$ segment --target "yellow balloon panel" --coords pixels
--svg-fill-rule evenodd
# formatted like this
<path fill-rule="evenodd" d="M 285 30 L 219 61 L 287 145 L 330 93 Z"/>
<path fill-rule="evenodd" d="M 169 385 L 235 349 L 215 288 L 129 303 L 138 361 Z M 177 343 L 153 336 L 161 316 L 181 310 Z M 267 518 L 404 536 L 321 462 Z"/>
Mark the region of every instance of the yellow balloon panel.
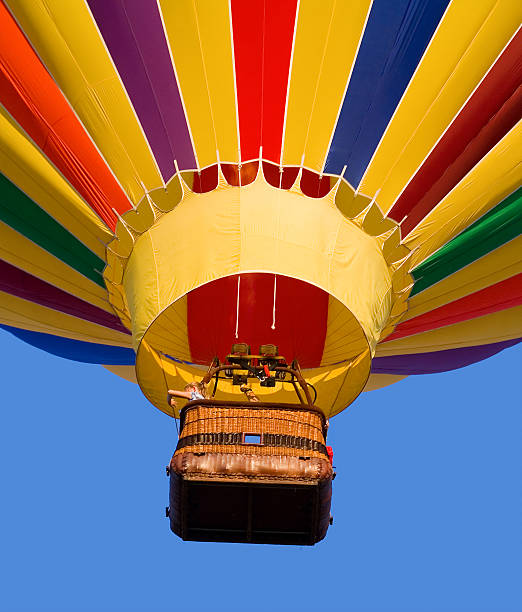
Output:
<path fill-rule="evenodd" d="M 323 0 L 319 2 L 301 2 L 299 6 L 288 95 L 282 159 L 285 165 L 301 165 L 318 171 L 322 170 L 339 111 L 371 4 L 371 0 L 360 0 L 349 2 L 338 2 L 334 0 Z"/>
<path fill-rule="evenodd" d="M 348 308 L 360 324 L 372 349 L 388 319 L 392 304 L 391 277 L 378 242 L 342 216 L 331 198 L 317 199 L 276 189 L 259 179 L 254 183 L 240 189 L 230 187 L 219 189 L 209 194 L 188 194 L 172 212 L 161 217 L 154 226 L 137 240 L 125 271 L 124 284 L 133 323 L 133 338 L 136 346 L 157 315 L 186 293 L 212 280 L 243 272 L 263 271 L 303 280 L 328 292 Z M 198 228 L 188 233 L 187 228 Z"/>
<path fill-rule="evenodd" d="M 460 0 L 450 4 L 403 96 L 361 181 L 360 190 L 372 197 L 379 190 L 377 199 L 383 211 L 389 211 L 405 186 L 437 142 L 516 31 L 522 17 L 522 4 L 508 0 L 482 0 L 478 3 L 473 0 Z"/>
<path fill-rule="evenodd" d="M 511 241 L 425 290 L 410 298 L 407 313 L 401 321 L 405 321 L 493 285 L 516 275 L 522 273 L 522 236 Z"/>
<path fill-rule="evenodd" d="M 199 167 L 203 168 L 217 161 L 217 151 L 222 161 L 237 162 L 239 153 L 238 131 L 229 3 L 223 0 L 208 2 L 185 0 L 159 0 L 159 5 L 164 21 L 167 38 L 185 106 L 190 130 Z"/>
<path fill-rule="evenodd" d="M 518 306 L 508 309 L 418 334 L 383 343 L 377 346 L 376 356 L 384 356 L 430 352 L 495 343 L 522 337 L 522 307 Z"/>
<path fill-rule="evenodd" d="M 10 116 L 4 108 L 0 105 L 0 168 L 5 176 L 50 215 L 77 238 L 101 259 L 105 257 L 105 244 L 112 240 L 113 235 L 56 169 L 30 140 Z"/>
<path fill-rule="evenodd" d="M 413 252 L 412 261 L 413 267 L 418 264 L 517 189 L 522 181 L 522 165 L 520 161 L 520 152 L 522 148 L 522 121 L 519 121 L 510 131 L 415 228 L 405 239 L 405 243 Z"/>
<path fill-rule="evenodd" d="M 108 312 L 112 312 L 107 293 L 104 289 L 40 247 L 33 242 L 4 223 L 0 221 L 0 258 L 21 269 L 75 296 Z"/>
<path fill-rule="evenodd" d="M 33 0 L 26 2 L 19 0 L 9 0 L 8 5 L 38 54 L 88 131 L 124 190 L 132 202 L 137 203 L 143 195 L 143 184 L 149 189 L 160 187 L 163 182 L 143 131 L 107 49 L 86 3 L 82 0 Z"/>
<path fill-rule="evenodd" d="M 0 291 L 0 323 L 18 328 L 46 333 L 73 339 L 100 344 L 130 347 L 130 337 L 126 334 L 96 324 L 17 297 Z"/>
<path fill-rule="evenodd" d="M 136 371 L 138 383 L 143 393 L 152 404 L 169 415 L 179 417 L 179 413 L 185 402 L 181 399 L 174 411 L 167 402 L 167 389 L 183 389 L 185 385 L 204 376 L 207 368 L 190 364 L 179 363 L 157 352 L 143 340 L 138 351 L 136 361 Z M 306 380 L 316 388 L 318 395 L 316 405 L 328 416 L 332 416 L 340 412 L 356 398 L 368 379 L 371 358 L 368 349 L 362 354 L 352 361 L 345 362 L 337 366 L 303 371 Z M 254 392 L 264 401 L 280 403 L 294 403 L 298 400 L 292 386 L 277 382 L 275 387 L 271 388 L 253 386 Z M 221 400 L 240 401 L 245 399 L 239 388 L 228 381 L 220 381 L 216 398 Z"/>

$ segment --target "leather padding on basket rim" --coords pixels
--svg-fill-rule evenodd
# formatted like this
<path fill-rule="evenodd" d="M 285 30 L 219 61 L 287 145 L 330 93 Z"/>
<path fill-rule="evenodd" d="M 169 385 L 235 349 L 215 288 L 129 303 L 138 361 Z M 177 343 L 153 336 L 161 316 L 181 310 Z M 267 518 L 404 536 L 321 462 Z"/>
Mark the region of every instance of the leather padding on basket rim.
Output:
<path fill-rule="evenodd" d="M 265 480 L 263 479 L 301 481 L 305 483 L 321 482 L 332 478 L 332 467 L 328 459 L 310 458 L 300 458 L 295 456 L 273 455 L 268 456 L 239 454 L 217 453 L 194 453 L 188 452 L 172 456 L 170 470 L 184 477 L 242 479 Z"/>

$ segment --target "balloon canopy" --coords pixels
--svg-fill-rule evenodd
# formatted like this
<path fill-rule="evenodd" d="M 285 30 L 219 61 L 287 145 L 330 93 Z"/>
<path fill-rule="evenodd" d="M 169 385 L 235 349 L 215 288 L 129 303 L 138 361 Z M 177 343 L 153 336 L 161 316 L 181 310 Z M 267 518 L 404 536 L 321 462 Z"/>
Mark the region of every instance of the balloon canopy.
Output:
<path fill-rule="evenodd" d="M 102 365 L 138 383 L 151 403 L 169 414 L 165 391 L 201 376 L 215 355 L 223 361 L 234 342 L 245 342 L 256 352 L 261 344 L 275 343 L 288 361 L 296 359 L 318 391 L 318 405 L 328 416 L 340 412 L 361 393 L 413 375 L 446 371 L 484 359 L 522 340 L 522 125 L 522 4 L 508 0 L 485 0 L 472 6 L 463 0 L 359 0 L 351 2 L 300 0 L 114 0 L 4 0 L 0 5 L 0 326 L 31 344 L 65 358 Z M 270 402 L 290 400 L 280 384 L 260 390 Z M 223 385 L 222 396 L 232 398 L 233 386 Z"/>

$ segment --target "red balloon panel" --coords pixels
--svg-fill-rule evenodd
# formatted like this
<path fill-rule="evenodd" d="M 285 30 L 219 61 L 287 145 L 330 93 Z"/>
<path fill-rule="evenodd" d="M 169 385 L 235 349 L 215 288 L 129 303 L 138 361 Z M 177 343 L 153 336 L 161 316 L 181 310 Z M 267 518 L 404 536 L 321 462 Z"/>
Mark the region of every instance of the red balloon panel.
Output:
<path fill-rule="evenodd" d="M 204 285 L 188 294 L 188 335 L 192 361 L 200 363 L 209 363 L 215 355 L 223 361 L 235 342 L 248 343 L 255 354 L 262 344 L 271 343 L 279 346 L 279 354 L 290 360 L 297 358 L 303 368 L 320 366 L 326 334 L 328 311 L 328 293 L 310 284 L 284 276 L 277 276 L 275 310 L 275 329 L 273 329 L 274 283 L 275 275 L 263 273 L 240 274 L 239 295 L 239 312 L 237 312 L 238 275 L 223 278 Z M 238 332 L 236 339 L 236 323 Z"/>

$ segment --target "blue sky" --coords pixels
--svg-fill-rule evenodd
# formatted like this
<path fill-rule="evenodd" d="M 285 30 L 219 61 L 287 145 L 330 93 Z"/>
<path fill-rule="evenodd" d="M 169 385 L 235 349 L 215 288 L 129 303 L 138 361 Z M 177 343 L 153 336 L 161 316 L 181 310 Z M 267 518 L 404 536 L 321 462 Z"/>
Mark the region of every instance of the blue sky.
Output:
<path fill-rule="evenodd" d="M 413 377 L 385 389 L 363 395 L 347 410 L 332 421 L 329 434 L 338 474 L 334 484 L 333 523 L 326 540 L 313 548 L 193 543 L 183 543 L 170 532 L 164 513 L 169 487 L 164 470 L 177 440 L 173 421 L 149 405 L 136 387 L 101 368 L 62 360 L 23 344 L 5 332 L 0 332 L 2 399 L 0 438 L 1 479 L 0 530 L 0 610 L 8 612 L 31 611 L 92 611 L 239 610 L 389 612 L 521 612 L 522 601 L 522 346 L 515 347 L 481 363 L 447 374 Z"/>

